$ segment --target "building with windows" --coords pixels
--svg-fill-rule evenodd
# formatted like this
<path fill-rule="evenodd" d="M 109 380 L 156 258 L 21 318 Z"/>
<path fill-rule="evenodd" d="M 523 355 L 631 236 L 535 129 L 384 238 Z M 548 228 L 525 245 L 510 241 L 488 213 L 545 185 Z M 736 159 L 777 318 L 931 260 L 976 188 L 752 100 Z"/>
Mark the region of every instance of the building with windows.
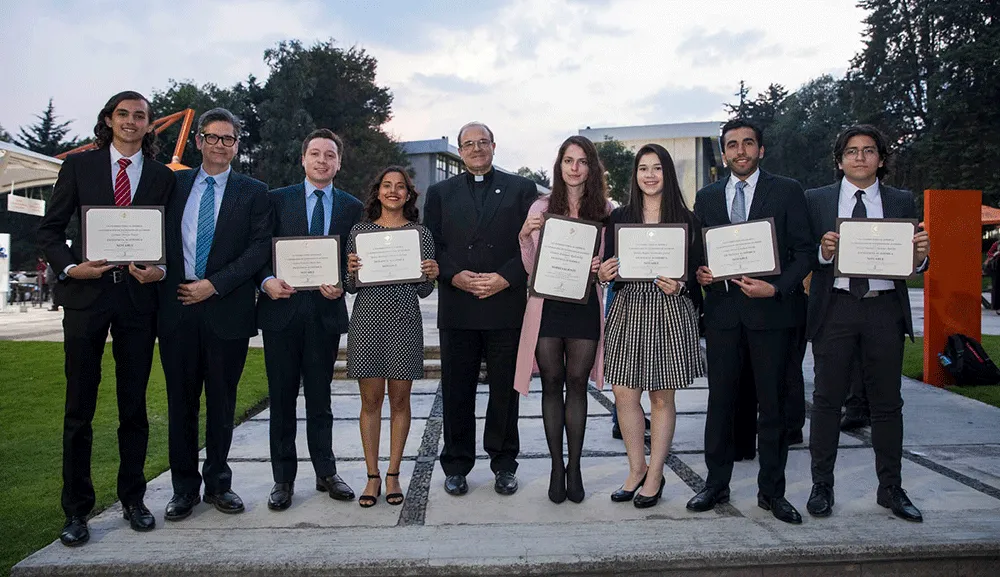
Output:
<path fill-rule="evenodd" d="M 458 148 L 450 144 L 446 135 L 438 139 L 401 142 L 400 146 L 410 159 L 414 184 L 420 193 L 417 204 L 422 214 L 425 194 L 429 186 L 457 175 L 464 171 L 464 165 L 459 154 Z M 547 188 L 537 185 L 539 193 L 546 194 L 551 191 Z M 496 169 L 505 172 L 511 172 L 496 165 Z"/>
<path fill-rule="evenodd" d="M 722 157 L 719 145 L 720 131 L 723 122 L 704 122 L 596 128 L 587 127 L 578 132 L 597 144 L 609 138 L 619 141 L 628 148 L 634 151 L 649 143 L 661 144 L 673 158 L 681 190 L 689 206 L 693 206 L 696 191 L 703 187 L 716 181 L 721 175 L 723 167 Z"/>

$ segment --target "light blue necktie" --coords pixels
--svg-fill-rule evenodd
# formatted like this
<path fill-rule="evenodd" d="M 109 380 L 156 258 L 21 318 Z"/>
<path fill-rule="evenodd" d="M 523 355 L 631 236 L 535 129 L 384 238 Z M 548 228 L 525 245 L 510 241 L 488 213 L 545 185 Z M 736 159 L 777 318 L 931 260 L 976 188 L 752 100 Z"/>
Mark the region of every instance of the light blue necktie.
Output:
<path fill-rule="evenodd" d="M 742 223 L 746 221 L 746 206 L 744 189 L 748 184 L 744 181 L 738 181 L 735 185 L 735 194 L 730 214 L 730 219 L 732 224 Z"/>
<path fill-rule="evenodd" d="M 213 242 L 215 223 L 214 213 L 215 207 L 215 179 L 210 176 L 206 178 L 206 187 L 201 196 L 198 214 L 198 221 L 196 243 L 196 251 L 195 274 L 200 279 L 204 279 L 208 257 Z"/>
<path fill-rule="evenodd" d="M 325 209 L 323 203 L 324 190 L 317 189 L 313 192 L 317 196 L 317 201 L 312 214 L 309 230 L 309 234 L 312 236 L 323 236 L 324 234 Z"/>

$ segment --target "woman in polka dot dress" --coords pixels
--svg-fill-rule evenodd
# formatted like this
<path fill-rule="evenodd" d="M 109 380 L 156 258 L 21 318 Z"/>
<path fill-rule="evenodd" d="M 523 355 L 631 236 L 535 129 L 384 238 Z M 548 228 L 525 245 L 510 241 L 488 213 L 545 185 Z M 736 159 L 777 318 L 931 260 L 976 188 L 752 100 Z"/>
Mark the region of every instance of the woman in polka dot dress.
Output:
<path fill-rule="evenodd" d="M 418 300 L 430 295 L 439 272 L 434 256 L 434 243 L 430 232 L 418 223 L 417 192 L 405 169 L 393 166 L 384 169 L 371 186 L 365 208 L 366 220 L 355 225 L 347 245 L 348 256 L 346 290 L 356 295 L 348 337 L 348 376 L 359 380 L 361 396 L 360 429 L 369 480 L 358 501 L 363 508 L 373 506 L 381 492 L 381 480 L 378 463 L 382 407 L 388 385 L 390 412 L 390 458 L 386 478 L 386 502 L 398 506 L 404 499 L 399 479 L 400 463 L 410 424 L 410 396 L 412 381 L 423 377 L 423 342 L 422 321 Z M 411 226 L 419 231 L 421 248 L 421 270 L 428 280 L 418 283 L 405 283 L 357 287 L 357 272 L 363 265 L 356 253 L 353 233 L 399 229 Z"/>

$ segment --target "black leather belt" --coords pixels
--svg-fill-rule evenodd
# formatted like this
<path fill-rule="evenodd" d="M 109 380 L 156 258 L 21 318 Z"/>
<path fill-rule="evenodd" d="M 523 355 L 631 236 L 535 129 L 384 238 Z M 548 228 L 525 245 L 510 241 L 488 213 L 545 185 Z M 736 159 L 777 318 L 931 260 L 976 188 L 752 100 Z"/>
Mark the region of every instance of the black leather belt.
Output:
<path fill-rule="evenodd" d="M 896 291 L 892 290 L 869 290 L 864 296 L 863 298 L 873 298 L 884 295 L 890 294 Z M 832 290 L 833 293 L 840 294 L 853 295 L 850 291 L 834 287 Z"/>

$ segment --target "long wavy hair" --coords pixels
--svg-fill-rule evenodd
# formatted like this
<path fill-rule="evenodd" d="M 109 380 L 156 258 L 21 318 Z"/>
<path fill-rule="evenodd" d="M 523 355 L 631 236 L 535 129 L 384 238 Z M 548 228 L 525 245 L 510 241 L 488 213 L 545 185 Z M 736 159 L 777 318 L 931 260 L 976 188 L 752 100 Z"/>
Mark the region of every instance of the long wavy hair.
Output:
<path fill-rule="evenodd" d="M 153 120 L 153 114 L 150 102 L 140 93 L 133 91 L 123 91 L 111 97 L 99 113 L 94 129 L 95 143 L 98 148 L 105 148 L 111 145 L 113 138 L 113 132 L 111 127 L 107 125 L 105 119 L 110 118 L 114 111 L 121 102 L 127 100 L 140 100 L 146 103 L 150 125 Z M 155 131 L 149 130 L 143 137 L 141 148 L 144 156 L 149 157 L 155 157 L 158 152 L 158 148 Z"/>
<path fill-rule="evenodd" d="M 684 223 L 693 224 L 695 216 L 685 203 L 679 186 L 674 162 L 668 151 L 660 145 L 651 143 L 643 146 L 636 153 L 633 166 L 629 202 L 626 210 L 630 220 L 639 223 L 643 223 L 643 212 L 645 195 L 639 187 L 638 178 L 638 168 L 641 157 L 649 153 L 656 154 L 662 167 L 663 177 L 663 185 L 660 203 L 660 223 Z"/>
<path fill-rule="evenodd" d="M 394 172 L 402 175 L 407 189 L 407 197 L 402 210 L 404 218 L 411 222 L 419 222 L 419 210 L 416 206 L 416 202 L 419 195 L 417 190 L 405 168 L 398 166 L 389 166 L 382 170 L 369 186 L 369 191 L 365 206 L 365 212 L 368 220 L 373 222 L 381 216 L 382 210 L 382 205 L 379 199 L 379 191 L 382 180 L 387 175 Z"/>
<path fill-rule="evenodd" d="M 566 139 L 560 147 L 554 164 L 552 193 L 549 198 L 548 212 L 561 215 L 569 215 L 569 201 L 567 187 L 562 174 L 562 160 L 569 146 L 577 145 L 584 151 L 588 165 L 588 174 L 585 182 L 583 195 L 580 201 L 579 212 L 579 218 L 594 221 L 603 221 L 608 214 L 607 205 L 607 186 L 604 167 L 600 159 L 596 148 L 590 140 L 582 136 L 575 135 Z"/>

